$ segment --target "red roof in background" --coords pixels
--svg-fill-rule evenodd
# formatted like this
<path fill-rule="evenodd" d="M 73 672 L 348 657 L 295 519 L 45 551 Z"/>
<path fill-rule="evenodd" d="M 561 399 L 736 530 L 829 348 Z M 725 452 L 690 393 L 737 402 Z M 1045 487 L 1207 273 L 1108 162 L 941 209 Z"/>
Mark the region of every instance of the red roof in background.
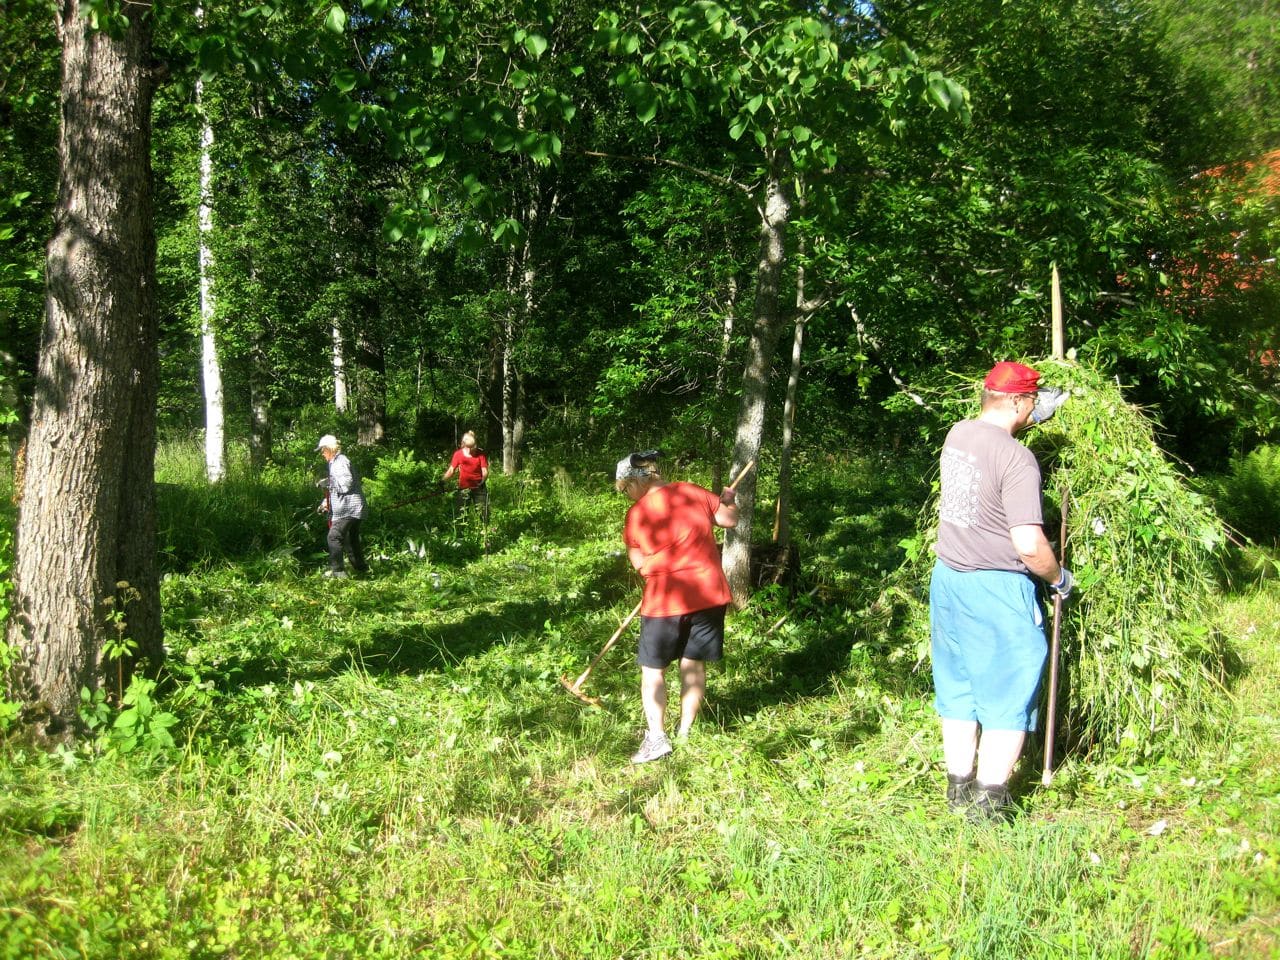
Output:
<path fill-rule="evenodd" d="M 1255 161 L 1248 161 L 1244 163 L 1218 166 L 1204 171 L 1204 175 L 1217 178 L 1228 174 L 1238 181 L 1250 180 L 1260 164 L 1263 168 L 1258 185 L 1258 192 L 1268 195 L 1280 195 L 1280 148 L 1264 154 Z"/>

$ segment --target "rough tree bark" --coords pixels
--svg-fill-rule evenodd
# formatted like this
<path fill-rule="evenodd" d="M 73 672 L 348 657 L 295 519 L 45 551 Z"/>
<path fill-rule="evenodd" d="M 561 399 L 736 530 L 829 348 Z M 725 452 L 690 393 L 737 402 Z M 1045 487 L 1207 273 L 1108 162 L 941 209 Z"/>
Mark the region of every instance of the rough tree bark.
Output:
<path fill-rule="evenodd" d="M 7 635 L 22 657 L 15 681 L 29 721 L 47 736 L 62 736 L 73 727 L 81 687 L 95 688 L 103 671 L 101 652 L 111 610 L 123 608 L 127 635 L 153 663 L 163 655 L 155 538 L 154 450 L 158 359 L 154 285 L 155 249 L 150 158 L 150 114 L 155 78 L 150 70 L 150 18 L 137 15 L 116 37 L 88 30 L 78 0 L 61 0 L 58 19 L 62 48 L 60 182 L 52 237 L 47 250 L 46 310 L 28 445 L 28 464 L 16 534 L 14 612 Z"/>
<path fill-rule="evenodd" d="M 737 526 L 726 533 L 722 562 L 736 605 L 740 607 L 749 599 L 752 589 L 750 562 L 757 475 L 774 354 L 781 326 L 780 287 L 786 260 L 785 242 L 791 204 L 783 173 L 776 166 L 771 170 L 761 211 L 760 241 L 753 317 L 742 378 L 742 392 L 732 457 L 734 474 L 749 461 L 755 460 L 758 466 L 744 477 L 737 488 L 739 519 Z"/>

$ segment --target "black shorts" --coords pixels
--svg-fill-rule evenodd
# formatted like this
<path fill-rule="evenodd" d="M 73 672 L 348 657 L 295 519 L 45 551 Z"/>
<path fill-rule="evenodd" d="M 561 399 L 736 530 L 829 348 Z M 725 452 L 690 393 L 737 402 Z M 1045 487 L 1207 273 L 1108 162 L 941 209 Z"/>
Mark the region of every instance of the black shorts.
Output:
<path fill-rule="evenodd" d="M 722 605 L 688 614 L 664 617 L 643 617 L 636 662 L 643 667 L 664 668 L 676 660 L 683 658 L 702 661 L 714 662 L 722 659 L 726 606 Z"/>

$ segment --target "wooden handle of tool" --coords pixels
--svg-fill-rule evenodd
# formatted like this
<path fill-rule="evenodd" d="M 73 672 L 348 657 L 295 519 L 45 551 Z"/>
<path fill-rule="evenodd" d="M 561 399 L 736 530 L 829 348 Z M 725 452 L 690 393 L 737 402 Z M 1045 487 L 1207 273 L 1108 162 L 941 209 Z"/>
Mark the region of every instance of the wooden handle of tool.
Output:
<path fill-rule="evenodd" d="M 1050 659 L 1046 711 L 1046 718 L 1043 767 L 1042 772 L 1042 786 L 1047 787 L 1051 785 L 1053 775 L 1054 741 L 1056 734 L 1057 706 L 1057 691 L 1059 674 L 1061 618 L 1062 614 L 1062 596 L 1055 593 L 1054 604 L 1052 634 L 1049 655 Z M 1064 488 L 1062 496 L 1061 511 L 1061 531 L 1059 545 L 1059 553 L 1060 563 L 1065 560 L 1065 547 L 1067 532 L 1067 514 L 1069 503 L 1069 491 Z"/>
<path fill-rule="evenodd" d="M 642 601 L 640 601 L 624 619 L 613 635 L 585 670 L 573 684 L 575 690 L 580 689 L 598 662 L 615 644 L 629 625 L 640 613 Z"/>
<path fill-rule="evenodd" d="M 727 489 L 736 489 L 738 484 L 746 474 L 755 464 L 756 460 L 753 458 L 745 465 L 734 480 L 730 484 Z"/>

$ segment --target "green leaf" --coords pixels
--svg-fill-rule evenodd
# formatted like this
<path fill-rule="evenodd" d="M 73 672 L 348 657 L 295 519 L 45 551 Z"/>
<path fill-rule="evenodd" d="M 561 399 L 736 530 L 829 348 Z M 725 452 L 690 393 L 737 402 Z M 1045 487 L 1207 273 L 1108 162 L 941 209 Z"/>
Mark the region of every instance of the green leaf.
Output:
<path fill-rule="evenodd" d="M 336 88 L 343 93 L 348 93 L 354 89 L 358 84 L 360 79 L 360 73 L 354 69 L 350 68 L 344 68 L 335 73 L 333 82 Z"/>
<path fill-rule="evenodd" d="M 530 34 L 524 38 L 524 46 L 528 53 L 535 59 L 540 59 L 548 47 L 548 41 L 540 35 L 536 34 Z"/>
<path fill-rule="evenodd" d="M 330 8 L 324 23 L 324 28 L 329 32 L 340 35 L 344 32 L 347 21 L 347 15 L 341 6 L 335 5 Z"/>

